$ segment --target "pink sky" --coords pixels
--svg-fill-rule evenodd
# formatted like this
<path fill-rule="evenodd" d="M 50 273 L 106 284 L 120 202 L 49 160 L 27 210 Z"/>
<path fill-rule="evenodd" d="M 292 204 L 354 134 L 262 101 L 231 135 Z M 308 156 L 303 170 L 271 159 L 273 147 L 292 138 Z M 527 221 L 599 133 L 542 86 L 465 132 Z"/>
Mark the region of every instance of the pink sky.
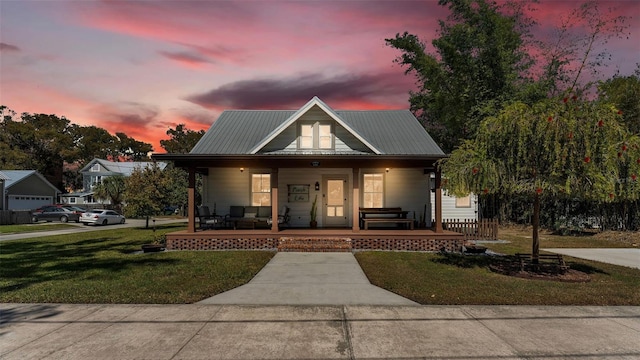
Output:
<path fill-rule="evenodd" d="M 434 0 L 420 1 L 120 1 L 0 1 L 0 103 L 18 112 L 57 114 L 79 125 L 94 125 L 153 144 L 154 150 L 160 152 L 159 140 L 167 138 L 166 130 L 184 122 L 192 130 L 208 129 L 223 109 L 296 109 L 317 95 L 335 109 L 408 108 L 408 91 L 413 88 L 414 79 L 392 60 L 400 53 L 385 45 L 384 39 L 406 31 L 415 34 L 428 43 L 434 38 L 438 19 L 444 19 L 448 12 Z M 640 1 L 601 1 L 602 8 L 615 7 L 616 13 L 630 16 L 630 39 L 612 41 L 606 46 L 613 56 L 604 73 L 609 76 L 618 71 L 623 75 L 631 75 L 640 59 Z M 551 32 L 561 18 L 581 1 L 541 1 L 534 15 L 540 24 L 539 32 Z"/>

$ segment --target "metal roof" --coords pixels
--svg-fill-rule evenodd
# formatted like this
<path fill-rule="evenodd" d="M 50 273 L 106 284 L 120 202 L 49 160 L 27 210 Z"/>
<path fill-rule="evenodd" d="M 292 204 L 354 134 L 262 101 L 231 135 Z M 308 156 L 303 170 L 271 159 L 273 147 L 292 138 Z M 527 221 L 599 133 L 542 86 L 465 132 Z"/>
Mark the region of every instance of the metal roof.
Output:
<path fill-rule="evenodd" d="M 100 163 L 104 168 L 110 172 L 118 173 L 124 176 L 130 176 L 135 168 L 139 168 L 144 169 L 148 167 L 152 166 L 153 162 L 115 162 L 103 159 L 96 158 L 89 162 L 80 172 L 86 172 L 96 163 Z M 157 162 L 160 169 L 164 169 L 168 163 L 161 162 Z"/>
<path fill-rule="evenodd" d="M 444 157 L 444 153 L 409 110 L 335 110 L 334 114 L 340 117 L 345 127 L 359 138 L 369 143 L 383 155 L 429 155 Z M 230 155 L 250 154 L 261 144 L 277 135 L 277 131 L 284 131 L 284 126 L 299 110 L 227 110 L 222 113 L 189 154 Z M 272 152 L 275 156 L 279 152 Z"/>

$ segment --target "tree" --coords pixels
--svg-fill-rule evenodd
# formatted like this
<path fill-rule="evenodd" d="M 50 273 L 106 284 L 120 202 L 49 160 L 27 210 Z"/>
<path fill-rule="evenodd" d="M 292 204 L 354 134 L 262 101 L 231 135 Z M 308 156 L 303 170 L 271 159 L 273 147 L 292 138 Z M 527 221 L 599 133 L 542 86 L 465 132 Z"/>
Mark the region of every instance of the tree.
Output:
<path fill-rule="evenodd" d="M 125 181 L 125 186 L 124 199 L 126 203 L 125 214 L 128 217 L 148 217 L 154 215 L 160 214 L 166 203 L 168 191 L 167 186 L 168 181 L 167 177 L 156 163 L 144 169 L 137 167 Z"/>
<path fill-rule="evenodd" d="M 622 113 L 612 105 L 601 101 L 584 101 L 574 96 L 544 100 L 530 106 L 519 101 L 508 106 L 496 116 L 490 117 L 483 121 L 476 136 L 466 141 L 442 163 L 442 170 L 446 177 L 445 188 L 453 194 L 460 196 L 470 193 L 486 194 L 523 195 L 530 199 L 533 204 L 533 230 L 532 253 L 535 260 L 539 254 L 539 241 L 538 232 L 541 201 L 559 198 L 572 198 L 585 199 L 601 203 L 611 202 L 620 199 L 637 200 L 640 196 L 639 176 L 640 172 L 640 137 L 630 134 L 621 123 Z M 621 164 L 628 168 L 628 172 L 621 172 Z"/>
<path fill-rule="evenodd" d="M 117 147 L 118 157 L 113 160 L 116 161 L 143 161 L 149 159 L 149 153 L 153 151 L 153 148 L 151 144 L 138 141 L 132 138 L 121 132 L 117 132 L 116 135 L 117 142 L 116 147 Z"/>
<path fill-rule="evenodd" d="M 119 207 L 122 203 L 125 190 L 125 176 L 110 176 L 103 179 L 101 183 L 95 185 L 93 189 L 95 197 L 102 199 L 109 199 L 114 206 Z"/>
<path fill-rule="evenodd" d="M 170 136 L 170 140 L 160 140 L 161 147 L 168 153 L 189 153 L 205 133 L 205 130 L 196 131 L 188 129 L 183 123 L 176 126 L 175 130 L 170 128 L 167 130 L 166 134 Z"/>
<path fill-rule="evenodd" d="M 463 140 L 473 136 L 481 119 L 494 115 L 502 108 L 504 102 L 513 100 L 523 79 L 521 74 L 531 66 L 530 58 L 524 47 L 529 24 L 520 7 L 511 7 L 512 15 L 505 15 L 507 9 L 485 0 L 439 0 L 440 5 L 449 7 L 451 14 L 446 22 L 440 21 L 439 38 L 431 41 L 436 53 L 427 53 L 425 44 L 415 35 L 405 33 L 386 40 L 386 44 L 403 52 L 395 61 L 406 68 L 405 74 L 411 73 L 415 75 L 420 90 L 410 93 L 411 109 L 446 153 L 450 152 Z"/>
<path fill-rule="evenodd" d="M 632 76 L 616 76 L 603 82 L 600 82 L 598 86 L 598 97 L 603 101 L 613 103 L 616 107 L 622 111 L 623 122 L 631 133 L 640 134 L 640 64 Z"/>

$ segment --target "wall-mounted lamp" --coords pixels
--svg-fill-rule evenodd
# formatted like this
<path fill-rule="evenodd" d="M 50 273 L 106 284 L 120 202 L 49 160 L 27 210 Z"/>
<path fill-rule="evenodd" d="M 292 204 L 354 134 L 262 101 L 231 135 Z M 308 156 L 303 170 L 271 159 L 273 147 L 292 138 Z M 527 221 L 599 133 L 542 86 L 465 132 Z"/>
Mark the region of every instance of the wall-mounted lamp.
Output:
<path fill-rule="evenodd" d="M 388 173 L 390 170 L 390 168 L 387 168 L 384 170 Z"/>
<path fill-rule="evenodd" d="M 315 190 L 318 191 L 320 190 L 320 185 L 318 181 L 316 181 L 315 184 Z"/>
<path fill-rule="evenodd" d="M 240 169 L 240 172 L 243 172 L 244 170 L 244 169 L 242 166 Z"/>

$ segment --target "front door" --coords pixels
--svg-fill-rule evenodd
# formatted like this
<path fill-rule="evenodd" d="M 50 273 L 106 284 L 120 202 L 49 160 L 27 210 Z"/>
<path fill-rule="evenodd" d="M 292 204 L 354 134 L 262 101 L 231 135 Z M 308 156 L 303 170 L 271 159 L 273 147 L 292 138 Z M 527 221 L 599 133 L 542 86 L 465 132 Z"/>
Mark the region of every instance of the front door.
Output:
<path fill-rule="evenodd" d="M 343 175 L 330 176 L 323 176 L 323 184 L 324 188 L 323 195 L 323 204 L 324 208 L 323 215 L 323 226 L 328 227 L 343 227 L 348 225 L 348 201 L 347 176 Z"/>

